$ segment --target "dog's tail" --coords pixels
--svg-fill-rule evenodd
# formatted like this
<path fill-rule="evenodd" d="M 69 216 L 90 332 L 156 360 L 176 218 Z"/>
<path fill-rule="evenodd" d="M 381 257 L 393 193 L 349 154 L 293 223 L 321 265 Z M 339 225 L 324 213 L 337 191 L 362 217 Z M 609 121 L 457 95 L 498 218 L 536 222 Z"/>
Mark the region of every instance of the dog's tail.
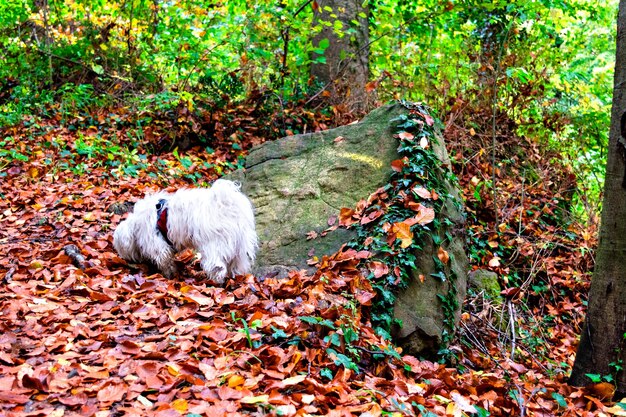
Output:
<path fill-rule="evenodd" d="M 241 191 L 241 183 L 237 181 L 233 181 L 222 179 L 217 179 L 213 184 L 211 188 L 216 193 L 224 192 Z"/>

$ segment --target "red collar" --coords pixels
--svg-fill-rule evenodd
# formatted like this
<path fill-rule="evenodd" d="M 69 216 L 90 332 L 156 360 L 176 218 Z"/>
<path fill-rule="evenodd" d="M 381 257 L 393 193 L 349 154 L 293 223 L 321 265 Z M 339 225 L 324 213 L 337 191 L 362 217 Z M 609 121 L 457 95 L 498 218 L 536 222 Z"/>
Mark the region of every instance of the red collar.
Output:
<path fill-rule="evenodd" d="M 173 246 L 172 242 L 168 239 L 167 218 L 167 211 L 168 213 L 167 204 L 167 199 L 160 199 L 156 206 L 157 212 L 157 229 L 161 234 L 167 243 L 171 246 Z"/>

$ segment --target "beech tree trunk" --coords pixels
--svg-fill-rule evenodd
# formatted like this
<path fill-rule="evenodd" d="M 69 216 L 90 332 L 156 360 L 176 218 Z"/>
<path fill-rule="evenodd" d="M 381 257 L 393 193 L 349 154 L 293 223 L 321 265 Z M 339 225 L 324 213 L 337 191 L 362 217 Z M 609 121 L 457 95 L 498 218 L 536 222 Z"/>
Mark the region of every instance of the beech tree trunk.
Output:
<path fill-rule="evenodd" d="M 368 10 L 362 6 L 363 0 L 317 0 L 318 8 L 315 14 L 314 25 L 320 25 L 324 28 L 313 38 L 313 43 L 316 47 L 324 39 L 328 39 L 329 45 L 324 54 L 326 63 L 312 63 L 311 74 L 321 85 L 326 86 L 326 90 L 329 94 L 320 95 L 328 100 L 329 104 L 336 105 L 344 104 L 348 110 L 363 111 L 367 109 L 367 95 L 365 89 L 369 74 L 369 41 Z M 315 59 L 317 54 L 313 53 Z"/>
<path fill-rule="evenodd" d="M 626 0 L 620 0 L 617 27 L 617 46 L 608 158 L 604 189 L 604 197 L 599 240 L 599 245 L 596 256 L 596 264 L 591 284 L 587 314 L 569 384 L 583 386 L 592 382 L 585 374 L 594 374 L 604 376 L 610 375 L 615 378 L 617 393 L 626 394 L 626 373 L 620 368 L 626 366 L 626 195 L 626 166 L 625 162 L 626 124 Z"/>

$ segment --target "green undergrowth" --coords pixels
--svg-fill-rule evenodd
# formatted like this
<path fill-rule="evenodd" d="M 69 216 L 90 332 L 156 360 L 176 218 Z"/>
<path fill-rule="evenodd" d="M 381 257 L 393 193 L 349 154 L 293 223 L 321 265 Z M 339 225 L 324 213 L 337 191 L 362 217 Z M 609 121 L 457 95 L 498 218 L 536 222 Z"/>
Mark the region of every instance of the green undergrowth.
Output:
<path fill-rule="evenodd" d="M 62 136 L 40 140 L 33 138 L 34 146 L 24 147 L 11 135 L 0 140 L 0 178 L 10 174 L 12 168 L 22 167 L 23 171 L 35 172 L 29 167 L 36 165 L 40 166 L 51 175 L 69 174 L 79 176 L 95 174 L 99 176 L 114 178 L 139 178 L 143 176 L 167 182 L 174 178 L 182 178 L 191 183 L 200 183 L 204 178 L 222 175 L 227 172 L 241 168 L 245 160 L 242 154 L 241 147 L 233 146 L 225 151 L 206 147 L 200 152 L 183 153 L 175 149 L 170 153 L 162 155 L 153 155 L 135 142 L 125 143 L 107 135 L 87 135 L 80 133 L 76 135 Z"/>

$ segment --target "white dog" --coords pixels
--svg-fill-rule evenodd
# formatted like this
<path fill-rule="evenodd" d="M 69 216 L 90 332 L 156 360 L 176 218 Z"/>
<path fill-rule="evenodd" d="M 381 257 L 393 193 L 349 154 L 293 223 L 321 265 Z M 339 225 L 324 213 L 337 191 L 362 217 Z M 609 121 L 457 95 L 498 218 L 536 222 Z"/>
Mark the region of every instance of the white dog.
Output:
<path fill-rule="evenodd" d="M 240 184 L 221 179 L 215 182 L 211 188 L 182 189 L 172 194 L 163 192 L 147 196 L 135 204 L 134 210 L 125 221 L 121 222 L 114 233 L 114 247 L 122 258 L 135 262 L 151 261 L 167 278 L 176 273 L 174 255 L 182 249 L 191 248 L 200 253 L 202 270 L 219 284 L 223 283 L 226 276 L 249 273 L 258 246 L 252 202 L 240 190 Z"/>

